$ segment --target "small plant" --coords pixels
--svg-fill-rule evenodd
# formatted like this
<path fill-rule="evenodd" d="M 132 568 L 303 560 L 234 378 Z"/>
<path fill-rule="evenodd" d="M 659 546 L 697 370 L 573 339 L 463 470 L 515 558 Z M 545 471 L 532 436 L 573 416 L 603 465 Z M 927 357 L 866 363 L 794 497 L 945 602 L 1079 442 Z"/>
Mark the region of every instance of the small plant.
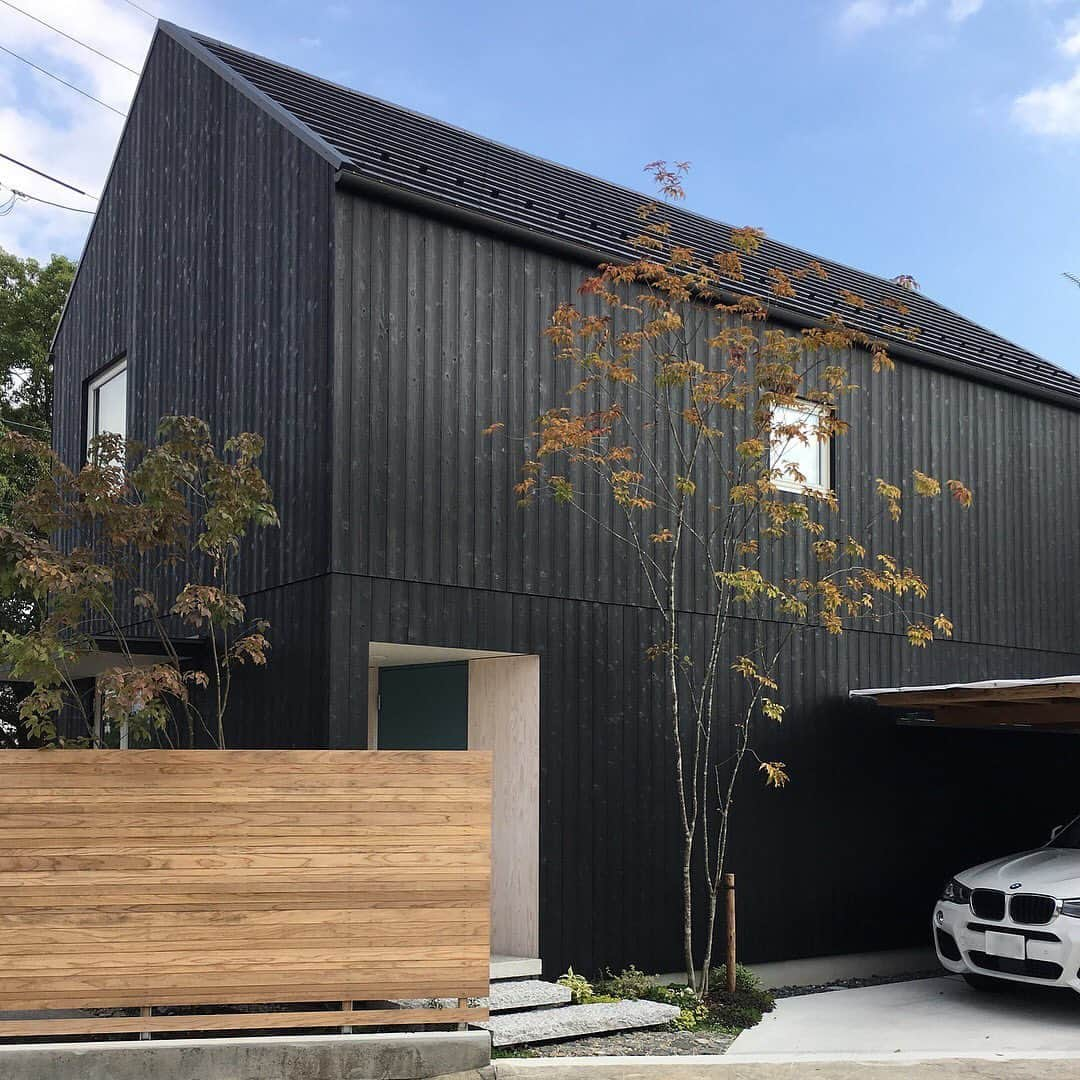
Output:
<path fill-rule="evenodd" d="M 625 968 L 617 975 L 612 975 L 609 971 L 604 979 L 596 987 L 598 992 L 609 995 L 617 999 L 637 1000 L 648 996 L 650 991 L 654 989 L 654 979 L 632 965 Z"/>
<path fill-rule="evenodd" d="M 585 977 L 574 972 L 572 967 L 569 967 L 566 973 L 558 978 L 558 983 L 570 990 L 572 1004 L 578 1005 L 590 1002 L 594 997 L 593 986 Z"/>
<path fill-rule="evenodd" d="M 757 1025 L 762 1019 L 764 1013 L 772 1011 L 775 1006 L 775 999 L 771 993 L 762 987 L 760 980 L 752 971 L 742 965 L 736 965 L 736 989 L 733 994 L 726 991 L 726 969 L 723 965 L 711 972 L 711 989 L 706 999 L 712 1022 L 728 1030 L 738 1031 Z"/>
<path fill-rule="evenodd" d="M 648 999 L 676 1006 L 680 1009 L 680 1014 L 672 1023 L 677 1030 L 693 1031 L 710 1022 L 710 1009 L 690 986 L 675 984 L 664 986 L 651 985 L 641 996 Z"/>
<path fill-rule="evenodd" d="M 757 975 L 747 967 L 741 964 L 736 964 L 736 990 L 751 992 L 761 990 L 761 982 Z M 727 984 L 727 968 L 725 963 L 712 968 L 708 985 L 718 990 L 723 990 Z"/>
<path fill-rule="evenodd" d="M 709 1010 L 712 1021 L 719 1026 L 729 1030 L 740 1031 L 760 1023 L 765 1012 L 771 1011 L 775 1006 L 775 999 L 766 991 L 737 991 L 733 994 L 722 991 L 710 997 Z"/>

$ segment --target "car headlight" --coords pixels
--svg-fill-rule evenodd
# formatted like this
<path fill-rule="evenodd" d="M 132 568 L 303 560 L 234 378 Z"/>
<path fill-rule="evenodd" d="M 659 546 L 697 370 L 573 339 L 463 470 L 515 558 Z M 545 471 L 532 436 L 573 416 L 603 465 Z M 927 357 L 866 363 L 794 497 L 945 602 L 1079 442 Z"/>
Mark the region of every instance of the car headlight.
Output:
<path fill-rule="evenodd" d="M 941 892 L 940 900 L 963 905 L 969 904 L 972 890 L 953 878 L 946 883 Z M 1080 901 L 1077 901 L 1077 917 L 1080 917 Z"/>
<path fill-rule="evenodd" d="M 1080 898 L 1062 900 L 1061 906 L 1061 914 L 1075 918 L 1080 918 Z"/>

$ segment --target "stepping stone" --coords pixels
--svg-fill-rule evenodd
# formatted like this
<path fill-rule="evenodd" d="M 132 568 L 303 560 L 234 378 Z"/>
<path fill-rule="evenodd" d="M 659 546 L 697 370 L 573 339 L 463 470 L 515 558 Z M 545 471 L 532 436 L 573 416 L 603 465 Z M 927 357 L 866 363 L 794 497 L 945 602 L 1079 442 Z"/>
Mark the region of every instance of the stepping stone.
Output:
<path fill-rule="evenodd" d="M 476 1000 L 479 1007 L 487 1007 L 493 1013 L 547 1008 L 570 1004 L 571 992 L 567 987 L 539 980 L 517 980 L 491 984 L 491 996 Z M 403 1008 L 418 1008 L 431 1005 L 430 999 L 401 999 L 390 1002 L 391 1006 Z M 438 999 L 438 1008 L 452 1008 L 457 1006 L 457 999 Z"/>
<path fill-rule="evenodd" d="M 674 1020 L 681 1012 L 676 1006 L 643 1000 L 579 1005 L 494 1016 L 488 1020 L 473 1023 L 469 1026 L 491 1032 L 493 1047 L 505 1047 L 553 1041 L 583 1036 L 661 1026 Z"/>
<path fill-rule="evenodd" d="M 545 1009 L 555 1006 L 569 1005 L 571 1000 L 571 992 L 569 988 L 558 984 L 537 980 L 522 980 L 518 981 L 499 982 L 492 985 L 488 1008 L 493 1013 L 498 1013 L 519 1010 Z"/>

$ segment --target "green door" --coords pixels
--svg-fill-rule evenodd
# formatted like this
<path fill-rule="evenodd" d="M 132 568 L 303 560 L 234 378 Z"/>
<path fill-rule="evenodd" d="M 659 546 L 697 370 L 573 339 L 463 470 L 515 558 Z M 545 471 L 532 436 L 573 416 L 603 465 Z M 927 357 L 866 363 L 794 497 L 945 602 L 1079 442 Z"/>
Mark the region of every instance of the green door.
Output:
<path fill-rule="evenodd" d="M 392 750 L 432 749 L 437 750 L 466 750 L 468 740 L 468 669 L 467 662 L 380 668 L 379 676 L 378 748 Z"/>

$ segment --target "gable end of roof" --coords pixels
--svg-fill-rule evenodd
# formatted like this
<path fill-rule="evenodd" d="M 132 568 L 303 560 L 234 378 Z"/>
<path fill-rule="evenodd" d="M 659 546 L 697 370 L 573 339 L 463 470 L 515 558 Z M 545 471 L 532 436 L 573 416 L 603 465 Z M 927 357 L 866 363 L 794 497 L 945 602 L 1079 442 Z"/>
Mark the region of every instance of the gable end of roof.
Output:
<path fill-rule="evenodd" d="M 236 90 L 274 118 L 336 169 L 342 168 L 348 161 L 340 152 L 291 111 L 285 108 L 213 52 L 209 45 L 225 45 L 201 35 L 197 36 L 184 28 L 164 20 L 158 20 L 158 30 L 175 41 L 194 55 Z"/>

